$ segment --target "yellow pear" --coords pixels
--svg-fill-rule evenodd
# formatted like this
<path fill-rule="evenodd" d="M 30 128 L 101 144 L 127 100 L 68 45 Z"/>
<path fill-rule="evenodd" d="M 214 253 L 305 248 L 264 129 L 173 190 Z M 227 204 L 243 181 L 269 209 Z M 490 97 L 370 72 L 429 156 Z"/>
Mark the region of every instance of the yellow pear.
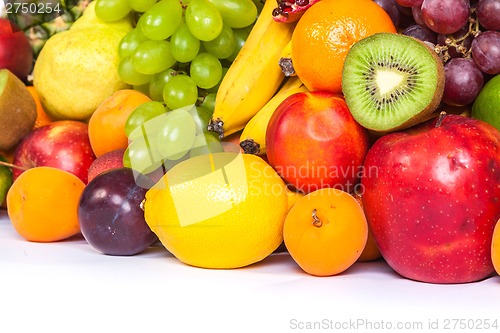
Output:
<path fill-rule="evenodd" d="M 83 16 L 76 21 L 70 30 L 56 34 L 49 38 L 39 55 L 33 71 L 33 83 L 38 92 L 45 111 L 55 119 L 87 120 L 95 110 L 99 104 L 118 90 L 130 87 L 120 80 L 117 70 L 119 62 L 118 47 L 121 40 L 126 33 L 132 29 L 132 24 L 130 18 L 111 23 L 106 23 L 100 20 L 95 16 L 94 5 L 86 8 Z"/>

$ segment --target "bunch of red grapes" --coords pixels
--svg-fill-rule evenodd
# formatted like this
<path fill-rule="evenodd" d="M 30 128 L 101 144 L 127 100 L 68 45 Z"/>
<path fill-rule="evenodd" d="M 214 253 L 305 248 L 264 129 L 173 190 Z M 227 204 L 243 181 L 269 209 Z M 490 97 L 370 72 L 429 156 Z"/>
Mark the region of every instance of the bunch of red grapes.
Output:
<path fill-rule="evenodd" d="M 429 44 L 438 54 L 443 61 L 445 69 L 445 87 L 442 101 L 449 105 L 464 106 L 473 103 L 485 83 L 492 77 L 500 73 L 500 0 L 479 0 L 475 1 L 463 0 L 373 0 L 385 9 L 397 27 L 401 29 L 403 34 L 417 38 Z"/>

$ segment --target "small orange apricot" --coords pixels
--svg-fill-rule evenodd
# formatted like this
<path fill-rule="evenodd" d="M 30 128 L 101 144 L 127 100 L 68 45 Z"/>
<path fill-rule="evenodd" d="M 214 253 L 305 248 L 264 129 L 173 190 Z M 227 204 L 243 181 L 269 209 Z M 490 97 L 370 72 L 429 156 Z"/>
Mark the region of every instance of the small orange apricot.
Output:
<path fill-rule="evenodd" d="M 40 242 L 52 242 L 62 240 L 80 233 L 80 228 L 77 215 L 78 202 L 85 185 L 78 177 L 66 171 L 51 167 L 42 166 L 28 169 L 19 176 L 14 182 L 7 194 L 7 209 L 8 215 L 15 230 L 24 238 L 29 241 Z"/>
<path fill-rule="evenodd" d="M 338 274 L 344 271 L 354 264 L 361 254 L 367 241 L 368 227 L 365 215 L 362 208 L 354 197 L 348 193 L 334 188 L 324 188 L 310 193 L 299 199 L 291 209 L 286 218 L 284 224 L 283 234 L 286 247 L 294 260 L 304 271 L 312 275 L 321 276 L 330 276 Z"/>
<path fill-rule="evenodd" d="M 119 149 L 126 149 L 128 145 L 128 139 L 125 132 L 125 124 L 130 114 L 134 111 L 136 107 L 151 100 L 148 96 L 138 91 L 128 89 L 124 89 L 116 92 L 101 103 L 91 116 L 89 122 L 89 138 L 94 154 L 98 157 L 108 152 Z"/>
<path fill-rule="evenodd" d="M 493 235 L 491 250 L 491 253 L 493 265 L 497 273 L 500 274 L 500 219 L 499 219 L 496 224 Z"/>
<path fill-rule="evenodd" d="M 40 127 L 41 127 L 50 123 L 53 121 L 47 114 L 43 108 L 37 91 L 34 86 L 26 86 L 27 89 L 30 93 L 35 101 L 36 107 L 37 116 L 33 127 L 34 129 Z"/>

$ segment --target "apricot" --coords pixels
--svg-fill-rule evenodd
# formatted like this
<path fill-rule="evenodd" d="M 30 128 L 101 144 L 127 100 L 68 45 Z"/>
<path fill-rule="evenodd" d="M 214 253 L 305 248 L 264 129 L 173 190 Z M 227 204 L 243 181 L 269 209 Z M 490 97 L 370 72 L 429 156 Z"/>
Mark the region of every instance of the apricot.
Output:
<path fill-rule="evenodd" d="M 126 149 L 128 145 L 128 140 L 125 130 L 125 124 L 130 114 L 134 111 L 136 107 L 151 100 L 148 96 L 138 91 L 128 89 L 124 89 L 116 92 L 101 103 L 91 116 L 89 122 L 89 138 L 94 154 L 98 157 L 108 152 L 119 149 Z"/>
<path fill-rule="evenodd" d="M 23 172 L 14 182 L 7 194 L 7 211 L 11 222 L 17 233 L 27 240 L 35 242 L 52 242 L 62 240 L 78 234 L 80 230 L 77 214 L 78 203 L 85 186 L 82 180 L 73 174 L 63 170 L 51 167 L 42 166 L 29 169 Z"/>

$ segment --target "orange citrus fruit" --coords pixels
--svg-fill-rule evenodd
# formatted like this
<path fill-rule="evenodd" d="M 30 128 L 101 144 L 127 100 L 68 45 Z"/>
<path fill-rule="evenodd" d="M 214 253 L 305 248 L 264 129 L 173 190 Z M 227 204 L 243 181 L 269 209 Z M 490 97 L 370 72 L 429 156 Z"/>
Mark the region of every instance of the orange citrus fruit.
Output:
<path fill-rule="evenodd" d="M 27 86 L 26 88 L 30 93 L 35 101 L 36 107 L 37 116 L 33 127 L 34 129 L 48 124 L 52 122 L 52 120 L 45 112 L 41 103 L 39 95 L 36 89 L 32 86 Z"/>
<path fill-rule="evenodd" d="M 344 271 L 354 264 L 361 254 L 367 241 L 368 227 L 365 215 L 362 208 L 354 197 L 348 193 L 334 188 L 324 188 L 310 193 L 298 199 L 286 216 L 283 229 L 283 236 L 286 247 L 294 260 L 304 271 L 312 275 L 321 276 L 329 276 L 338 274 Z"/>
<path fill-rule="evenodd" d="M 78 177 L 66 171 L 55 168 L 42 166 L 29 169 L 23 172 L 13 183 L 7 194 L 7 212 L 13 226 L 18 233 L 28 241 L 43 242 L 52 242 L 65 239 L 79 233 L 80 229 L 77 214 L 78 201 L 85 185 Z"/>
<path fill-rule="evenodd" d="M 323 0 L 308 9 L 298 22 L 292 37 L 291 52 L 293 66 L 298 76 L 309 90 L 326 90 L 335 93 L 341 93 L 341 82 L 342 70 L 346 55 L 353 44 L 363 38 L 379 32 L 398 32 L 389 16 L 381 7 L 371 0 Z"/>
<path fill-rule="evenodd" d="M 500 219 L 499 219 L 496 224 L 493 235 L 491 251 L 491 253 L 493 265 L 497 273 L 500 274 Z"/>

